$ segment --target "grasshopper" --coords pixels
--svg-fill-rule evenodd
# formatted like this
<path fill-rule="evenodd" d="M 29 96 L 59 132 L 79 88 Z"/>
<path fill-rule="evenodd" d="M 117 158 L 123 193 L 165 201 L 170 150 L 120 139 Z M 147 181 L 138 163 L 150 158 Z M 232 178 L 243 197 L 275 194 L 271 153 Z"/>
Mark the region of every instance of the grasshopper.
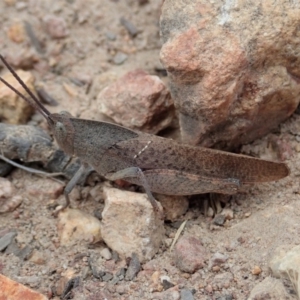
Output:
<path fill-rule="evenodd" d="M 189 195 L 207 193 L 236 194 L 243 184 L 259 183 L 278 180 L 289 175 L 289 170 L 286 164 L 251 157 L 202 147 L 196 147 L 179 143 L 173 140 L 129 129 L 112 123 L 76 118 L 72 117 L 68 112 L 64 112 L 51 114 L 24 83 L 4 58 L 0 55 L 1 60 L 28 94 L 28 96 L 24 95 L 0 77 L 2 82 L 41 113 L 47 121 L 51 131 L 59 147 L 69 155 L 73 155 L 79 157 L 82 163 L 75 175 L 67 184 L 64 190 L 66 202 L 62 209 L 70 205 L 69 194 L 80 178 L 84 173 L 92 168 L 101 175 L 110 180 L 124 179 L 129 182 L 143 187 L 155 211 L 159 212 L 159 207 L 151 192 L 169 195 Z"/>

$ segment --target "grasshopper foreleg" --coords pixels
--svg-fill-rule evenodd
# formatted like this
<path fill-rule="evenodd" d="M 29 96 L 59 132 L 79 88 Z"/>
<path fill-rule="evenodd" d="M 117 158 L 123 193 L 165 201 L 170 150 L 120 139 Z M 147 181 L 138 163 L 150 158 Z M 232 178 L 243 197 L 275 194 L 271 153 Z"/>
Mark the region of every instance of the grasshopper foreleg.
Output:
<path fill-rule="evenodd" d="M 73 189 L 82 179 L 84 177 L 86 178 L 89 173 L 93 170 L 87 163 L 82 163 L 80 167 L 75 174 L 67 184 L 64 190 L 64 192 L 65 200 L 66 200 L 64 205 L 53 214 L 57 215 L 61 210 L 63 210 L 69 206 L 70 204 L 69 194 L 70 194 Z"/>

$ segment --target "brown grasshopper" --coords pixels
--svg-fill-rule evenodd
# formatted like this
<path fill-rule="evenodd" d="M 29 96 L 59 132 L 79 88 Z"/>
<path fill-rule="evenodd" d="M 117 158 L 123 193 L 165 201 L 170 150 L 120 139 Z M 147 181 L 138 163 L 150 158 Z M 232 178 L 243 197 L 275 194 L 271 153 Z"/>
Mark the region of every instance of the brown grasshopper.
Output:
<path fill-rule="evenodd" d="M 172 140 L 133 130 L 114 124 L 106 122 L 74 118 L 69 113 L 65 112 L 51 114 L 40 102 L 1 55 L 1 60 L 14 76 L 30 97 L 25 96 L 0 77 L 1 81 L 41 113 L 45 118 L 60 148 L 68 154 L 81 158 L 82 165 L 74 176 L 67 184 L 64 191 L 66 202 L 63 208 L 67 207 L 70 203 L 68 195 L 76 184 L 83 173 L 91 167 L 101 175 L 110 180 L 124 179 L 132 183 L 143 186 L 148 197 L 154 209 L 158 211 L 158 206 L 151 192 L 172 195 L 187 195 L 207 193 L 235 194 L 243 184 L 266 182 L 278 180 L 289 175 L 289 170 L 286 164 L 206 148 L 189 146 Z"/>

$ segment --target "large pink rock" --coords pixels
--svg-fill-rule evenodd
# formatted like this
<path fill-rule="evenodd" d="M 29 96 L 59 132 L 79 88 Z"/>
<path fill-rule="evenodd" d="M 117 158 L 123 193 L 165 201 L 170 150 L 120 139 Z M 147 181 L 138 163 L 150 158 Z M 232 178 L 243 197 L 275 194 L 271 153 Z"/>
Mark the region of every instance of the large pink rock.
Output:
<path fill-rule="evenodd" d="M 26 300 L 46 300 L 49 299 L 45 296 L 31 289 L 27 288 L 27 287 L 0 274 L 0 299 L 3 300 L 21 300 L 19 299 Z"/>
<path fill-rule="evenodd" d="M 300 4 L 296 1 L 275 1 L 255 1 L 251 4 L 247 1 L 218 1 L 189 0 L 185 1 L 175 0 L 164 0 L 160 23 L 163 46 L 161 50 L 161 60 L 168 72 L 172 97 L 178 110 L 183 141 L 190 144 L 229 149 L 251 141 L 266 134 L 291 115 L 298 106 L 300 98 Z"/>

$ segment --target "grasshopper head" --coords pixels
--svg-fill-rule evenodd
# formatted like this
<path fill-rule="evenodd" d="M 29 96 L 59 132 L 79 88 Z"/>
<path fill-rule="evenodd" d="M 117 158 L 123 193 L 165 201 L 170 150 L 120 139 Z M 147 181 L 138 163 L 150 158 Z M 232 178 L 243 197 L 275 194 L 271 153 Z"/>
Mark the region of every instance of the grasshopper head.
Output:
<path fill-rule="evenodd" d="M 70 119 L 71 115 L 67 112 L 64 111 L 57 114 L 51 114 L 47 120 L 50 128 L 60 148 L 65 152 L 70 155 L 73 155 L 74 151 L 74 135 L 75 133 L 74 128 Z"/>

